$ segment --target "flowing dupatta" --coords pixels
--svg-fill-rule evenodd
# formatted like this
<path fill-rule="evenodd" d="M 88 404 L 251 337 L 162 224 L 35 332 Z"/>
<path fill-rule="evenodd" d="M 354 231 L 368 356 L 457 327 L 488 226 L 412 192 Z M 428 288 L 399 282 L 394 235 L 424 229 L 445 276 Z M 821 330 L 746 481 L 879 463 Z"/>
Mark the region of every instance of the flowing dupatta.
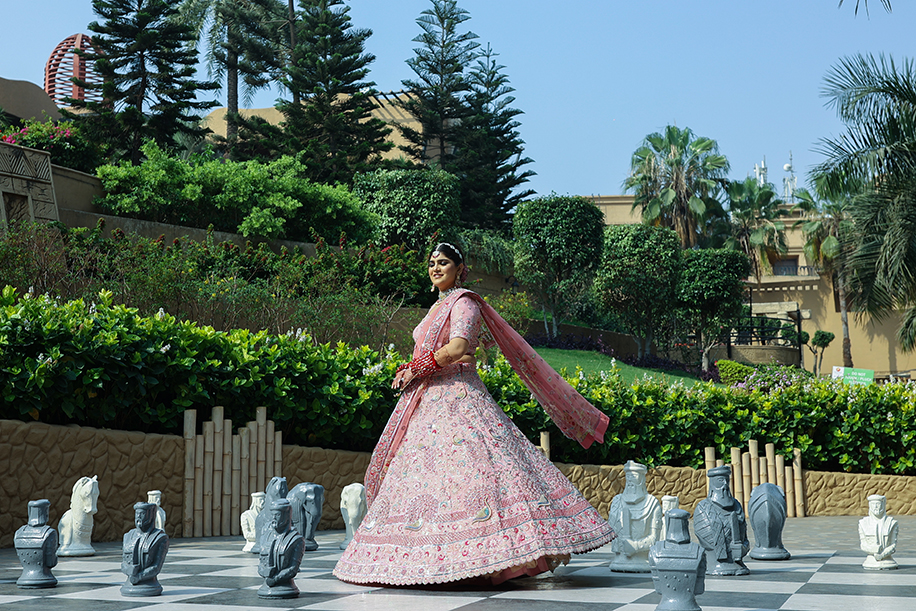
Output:
<path fill-rule="evenodd" d="M 551 419 L 565 435 L 587 448 L 595 441 L 602 442 L 609 420 L 606 415 L 593 406 L 541 358 L 528 343 L 479 295 L 469 290 L 457 290 L 441 301 L 424 321 L 419 331 L 423 339 L 414 346 L 414 358 L 445 343 L 452 306 L 462 297 L 472 298 L 479 305 L 482 317 L 501 350 L 513 368 Z M 367 502 L 371 504 L 407 429 L 411 416 L 419 404 L 428 384 L 426 379 L 418 379 L 402 396 L 391 416 L 371 458 L 365 477 Z"/>

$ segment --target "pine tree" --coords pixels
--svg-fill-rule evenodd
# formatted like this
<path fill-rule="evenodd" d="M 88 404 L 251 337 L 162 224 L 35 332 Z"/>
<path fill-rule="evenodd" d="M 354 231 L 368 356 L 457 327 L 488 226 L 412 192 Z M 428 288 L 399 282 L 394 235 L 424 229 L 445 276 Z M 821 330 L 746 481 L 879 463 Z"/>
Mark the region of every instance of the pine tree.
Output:
<path fill-rule="evenodd" d="M 409 95 L 401 103 L 403 109 L 418 120 L 422 129 L 417 130 L 404 126 L 398 127 L 409 144 L 400 148 L 412 157 L 423 162 L 437 161 L 443 167 L 450 159 L 456 128 L 467 115 L 468 109 L 463 100 L 463 95 L 470 89 L 463 73 L 477 57 L 477 35 L 471 32 L 459 33 L 458 27 L 470 18 L 469 12 L 458 7 L 456 0 L 432 0 L 432 8 L 423 11 L 417 21 L 423 32 L 412 40 L 421 45 L 407 62 L 416 74 L 418 79 L 401 81 Z"/>
<path fill-rule="evenodd" d="M 393 148 L 386 138 L 390 131 L 380 119 L 372 117 L 371 113 L 375 108 L 373 82 L 365 81 L 375 56 L 365 52 L 365 42 L 372 34 L 371 30 L 353 28 L 348 8 L 342 0 L 300 0 L 296 36 L 295 65 L 290 66 L 282 84 L 294 94 L 292 101 L 285 100 L 276 105 L 286 118 L 282 125 L 285 150 L 290 153 L 301 152 L 303 162 L 309 169 L 309 178 L 315 181 L 351 183 L 355 173 L 369 170 L 380 161 L 380 154 Z"/>
<path fill-rule="evenodd" d="M 68 116 L 79 121 L 91 134 L 112 146 L 112 150 L 120 151 L 135 164 L 139 164 L 141 157 L 140 147 L 146 139 L 155 139 L 162 147 L 172 147 L 174 135 L 181 133 L 200 136 L 205 132 L 198 124 L 201 117 L 192 113 L 214 106 L 214 101 L 197 101 L 197 92 L 217 89 L 217 84 L 194 80 L 197 55 L 189 46 L 194 36 L 190 27 L 177 21 L 177 5 L 165 0 L 93 0 L 93 10 L 104 22 L 92 22 L 89 26 L 98 53 L 82 53 L 85 58 L 95 62 L 96 71 L 105 80 L 100 85 L 77 81 L 85 89 L 101 89 L 104 102 L 71 101 L 72 105 L 89 111 Z"/>
<path fill-rule="evenodd" d="M 461 182 L 461 222 L 465 227 L 508 231 L 513 210 L 520 202 L 534 194 L 531 188 L 513 193 L 514 189 L 527 182 L 535 173 L 521 168 L 533 161 L 523 155 L 523 143 L 517 130 L 520 124 L 514 118 L 523 112 L 510 106 L 516 98 L 508 94 L 515 90 L 508 85 L 508 77 L 501 72 L 505 67 L 496 63 L 496 55 L 488 45 L 469 74 L 468 80 L 471 90 L 466 102 L 469 111 L 456 130 L 454 154 L 446 169 L 458 176 Z"/>

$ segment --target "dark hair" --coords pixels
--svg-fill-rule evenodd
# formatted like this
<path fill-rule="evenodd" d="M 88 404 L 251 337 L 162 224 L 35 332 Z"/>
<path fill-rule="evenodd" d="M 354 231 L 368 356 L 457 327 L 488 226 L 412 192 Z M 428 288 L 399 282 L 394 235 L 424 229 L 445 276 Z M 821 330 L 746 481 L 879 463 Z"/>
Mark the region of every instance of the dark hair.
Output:
<path fill-rule="evenodd" d="M 457 265 L 461 265 L 464 261 L 460 251 L 452 245 L 448 243 L 439 243 L 434 247 L 430 253 L 430 258 L 432 257 L 432 253 L 438 252 L 444 255 L 451 260 Z"/>

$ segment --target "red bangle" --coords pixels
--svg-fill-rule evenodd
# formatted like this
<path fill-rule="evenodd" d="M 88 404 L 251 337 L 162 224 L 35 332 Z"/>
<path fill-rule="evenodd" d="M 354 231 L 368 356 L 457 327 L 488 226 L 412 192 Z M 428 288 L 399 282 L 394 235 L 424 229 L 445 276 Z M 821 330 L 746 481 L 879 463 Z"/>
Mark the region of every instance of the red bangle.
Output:
<path fill-rule="evenodd" d="M 404 364 L 399 365 L 396 370 L 396 374 L 401 372 L 410 367 L 410 363 L 402 363 Z"/>
<path fill-rule="evenodd" d="M 408 364 L 415 377 L 424 377 L 430 375 L 438 370 L 443 368 L 436 362 L 433 351 L 430 350 L 413 360 Z"/>

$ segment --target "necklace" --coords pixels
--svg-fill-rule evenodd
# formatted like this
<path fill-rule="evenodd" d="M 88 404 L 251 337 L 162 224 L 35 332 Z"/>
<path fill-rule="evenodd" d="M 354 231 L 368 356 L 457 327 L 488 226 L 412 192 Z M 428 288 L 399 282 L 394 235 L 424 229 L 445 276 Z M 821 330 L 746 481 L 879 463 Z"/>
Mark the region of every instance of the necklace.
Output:
<path fill-rule="evenodd" d="M 444 291 L 440 291 L 439 293 L 438 302 L 444 299 L 459 289 L 460 288 L 456 286 L 452 286 L 452 287 Z"/>

